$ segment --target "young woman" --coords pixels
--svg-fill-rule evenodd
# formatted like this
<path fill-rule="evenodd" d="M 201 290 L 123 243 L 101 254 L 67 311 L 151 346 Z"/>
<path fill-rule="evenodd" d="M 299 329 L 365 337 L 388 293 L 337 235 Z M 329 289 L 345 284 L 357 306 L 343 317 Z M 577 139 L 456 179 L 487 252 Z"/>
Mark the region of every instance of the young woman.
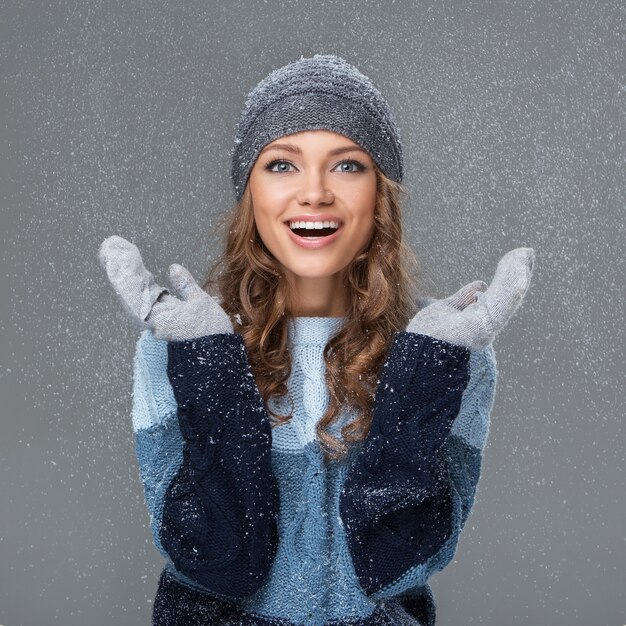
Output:
<path fill-rule="evenodd" d="M 342 58 L 317 54 L 273 71 L 250 92 L 238 125 L 231 171 L 237 202 L 229 219 L 217 297 L 200 287 L 186 269 L 176 263 L 169 268 L 170 290 L 158 286 L 133 244 L 115 235 L 102 242 L 99 257 L 121 302 L 143 329 L 134 358 L 133 422 L 139 464 L 156 547 L 166 559 L 153 608 L 153 624 L 308 625 L 339 624 L 435 624 L 435 602 L 427 579 L 450 562 L 474 501 L 496 385 L 493 339 L 515 312 L 529 286 L 535 253 L 530 248 L 515 248 L 500 259 L 491 285 L 475 280 L 448 298 L 435 300 L 418 297 L 414 259 L 403 238 L 401 204 L 403 165 L 399 135 L 387 103 L 371 81 Z"/>

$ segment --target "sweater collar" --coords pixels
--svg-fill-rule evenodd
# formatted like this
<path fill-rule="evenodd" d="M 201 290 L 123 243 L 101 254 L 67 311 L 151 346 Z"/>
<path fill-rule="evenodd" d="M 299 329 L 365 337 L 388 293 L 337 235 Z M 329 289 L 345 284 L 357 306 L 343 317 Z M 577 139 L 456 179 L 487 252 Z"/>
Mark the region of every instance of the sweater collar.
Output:
<path fill-rule="evenodd" d="M 345 322 L 346 317 L 310 317 L 299 316 L 288 319 L 288 332 L 289 344 L 292 346 L 306 344 L 312 344 L 324 347 L 331 338 L 338 332 Z"/>

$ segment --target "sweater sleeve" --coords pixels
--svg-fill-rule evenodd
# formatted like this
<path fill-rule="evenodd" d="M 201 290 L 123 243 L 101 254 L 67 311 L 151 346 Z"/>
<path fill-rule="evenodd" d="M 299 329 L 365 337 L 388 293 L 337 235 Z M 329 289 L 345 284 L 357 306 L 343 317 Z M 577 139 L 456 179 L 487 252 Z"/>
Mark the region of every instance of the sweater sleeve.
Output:
<path fill-rule="evenodd" d="M 277 547 L 278 488 L 271 466 L 271 433 L 269 421 L 249 365 L 243 339 L 235 333 L 210 335 L 193 340 L 169 342 L 156 339 L 145 330 L 140 339 L 135 360 L 135 395 L 133 421 L 138 443 L 137 450 L 156 546 L 162 554 L 171 560 L 178 571 L 205 588 L 230 597 L 244 597 L 253 593 L 262 585 L 272 563 Z"/>
<path fill-rule="evenodd" d="M 182 461 L 183 441 L 178 422 L 176 401 L 167 374 L 167 342 L 154 337 L 150 330 L 144 330 L 137 341 L 133 363 L 133 389 L 132 422 L 135 439 L 135 449 L 155 546 L 162 556 L 169 557 L 161 544 L 159 536 L 165 490 L 177 472 Z"/>
<path fill-rule="evenodd" d="M 482 350 L 470 351 L 470 380 L 463 394 L 460 410 L 444 443 L 446 466 L 445 480 L 449 491 L 451 506 L 436 510 L 437 521 L 446 525 L 447 531 L 430 557 L 411 568 L 385 589 L 380 592 L 379 596 L 400 596 L 406 611 L 421 607 L 420 599 L 426 592 L 431 604 L 434 618 L 434 596 L 426 581 L 433 574 L 445 568 L 454 558 L 461 533 L 469 517 L 474 504 L 482 466 L 483 455 L 489 431 L 491 410 L 494 402 L 497 380 L 497 369 L 494 349 L 491 345 Z"/>
<path fill-rule="evenodd" d="M 365 592 L 374 598 L 405 595 L 408 610 L 412 595 L 433 604 L 427 581 L 431 574 L 443 568 L 453 557 L 460 533 L 471 509 L 478 480 L 495 386 L 495 360 L 492 346 L 478 352 L 421 334 L 402 332 L 396 334 L 377 386 L 371 431 L 347 476 L 340 504 L 342 516 L 356 573 Z"/>

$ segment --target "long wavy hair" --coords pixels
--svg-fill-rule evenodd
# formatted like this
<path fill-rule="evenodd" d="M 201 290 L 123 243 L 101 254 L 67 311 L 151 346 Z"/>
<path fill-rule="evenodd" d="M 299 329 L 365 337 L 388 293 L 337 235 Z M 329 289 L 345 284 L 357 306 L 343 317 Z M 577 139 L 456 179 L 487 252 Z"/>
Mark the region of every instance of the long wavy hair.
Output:
<path fill-rule="evenodd" d="M 324 454 L 325 461 L 341 459 L 350 445 L 365 440 L 370 428 L 377 380 L 395 333 L 404 329 L 418 309 L 416 296 L 422 281 L 422 273 L 415 255 L 404 239 L 401 208 L 407 193 L 402 185 L 388 178 L 375 166 L 377 185 L 374 216 L 375 228 L 369 244 L 342 272 L 349 305 L 344 326 L 325 346 L 324 355 L 329 401 L 328 408 L 316 425 L 316 435 Z M 287 381 L 291 373 L 292 361 L 288 346 L 288 321 L 291 317 L 289 282 L 281 265 L 263 243 L 256 227 L 250 190 L 247 185 L 241 199 L 219 223 L 218 233 L 226 227 L 225 248 L 210 269 L 202 287 L 208 292 L 216 285 L 221 306 L 230 317 L 236 332 L 243 337 L 252 371 L 273 428 L 289 421 L 294 414 L 280 415 L 270 409 L 269 398 L 288 396 Z M 329 429 L 339 418 L 343 408 L 355 409 L 357 417 L 340 429 L 342 439 L 334 438 Z"/>

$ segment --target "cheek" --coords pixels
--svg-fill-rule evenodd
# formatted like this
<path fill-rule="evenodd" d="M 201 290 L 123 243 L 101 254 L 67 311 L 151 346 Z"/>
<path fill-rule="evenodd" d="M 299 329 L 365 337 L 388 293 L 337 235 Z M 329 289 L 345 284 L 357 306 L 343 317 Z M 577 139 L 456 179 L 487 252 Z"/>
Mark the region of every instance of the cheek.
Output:
<path fill-rule="evenodd" d="M 375 230 L 375 225 L 373 217 L 373 215 L 368 222 L 368 226 L 366 230 L 366 233 L 364 237 L 364 245 L 368 245 L 371 240 L 374 234 Z"/>
<path fill-rule="evenodd" d="M 256 227 L 259 234 L 263 242 L 267 244 L 269 238 L 270 232 L 268 225 L 268 219 L 265 212 L 261 209 L 254 208 L 254 218 Z"/>
<path fill-rule="evenodd" d="M 358 206 L 360 206 L 364 214 L 368 214 L 373 216 L 375 208 L 377 196 L 377 190 L 376 192 L 377 185 L 375 176 L 370 178 L 360 189 L 357 198 Z"/>
<path fill-rule="evenodd" d="M 265 230 L 266 226 L 269 222 L 271 213 L 270 210 L 271 205 L 268 201 L 267 195 L 261 190 L 251 190 L 252 210 L 254 220 L 259 231 Z"/>
<path fill-rule="evenodd" d="M 264 206 L 253 207 L 253 214 L 257 231 L 260 238 L 266 248 L 275 256 L 279 250 L 279 235 L 277 218 Z"/>
<path fill-rule="evenodd" d="M 360 205 L 362 209 L 363 221 L 368 225 L 367 229 L 371 237 L 375 228 L 375 213 L 376 201 L 375 186 L 374 189 L 368 192 L 363 194 Z"/>

